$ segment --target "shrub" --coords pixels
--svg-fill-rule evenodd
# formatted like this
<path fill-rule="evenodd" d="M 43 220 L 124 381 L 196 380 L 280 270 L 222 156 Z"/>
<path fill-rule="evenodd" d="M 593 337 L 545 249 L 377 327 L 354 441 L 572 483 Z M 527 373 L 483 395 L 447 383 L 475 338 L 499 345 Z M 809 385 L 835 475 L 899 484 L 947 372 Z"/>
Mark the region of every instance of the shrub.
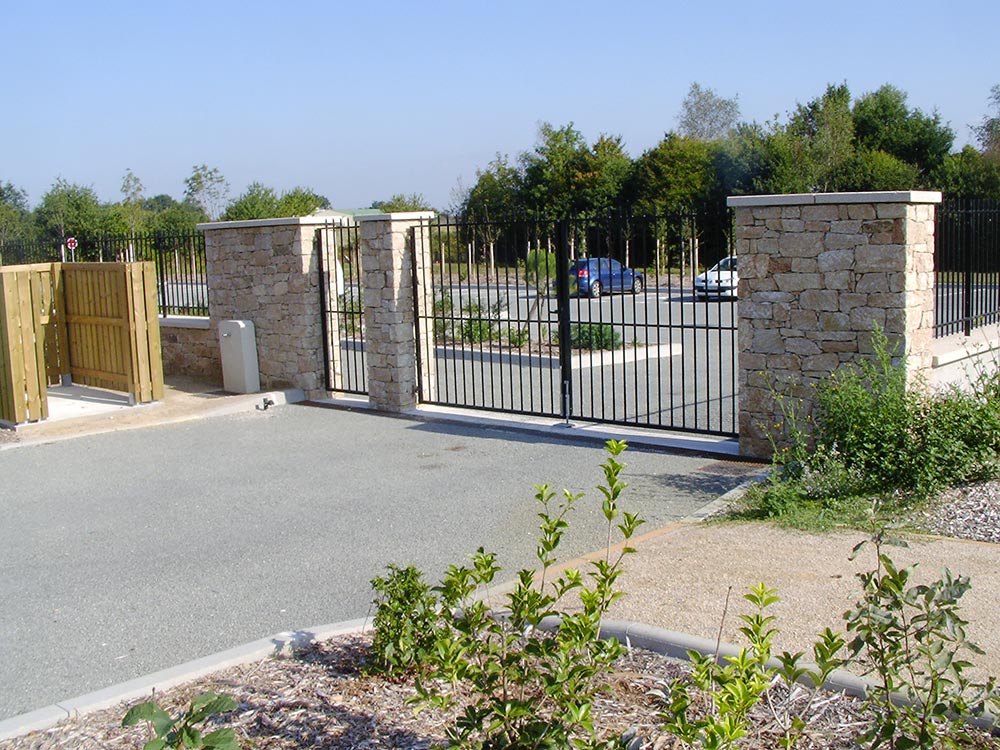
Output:
<path fill-rule="evenodd" d="M 953 388 L 931 393 L 923 382 L 907 383 L 905 360 L 894 360 L 883 332 L 873 331 L 873 357 L 854 367 L 845 367 L 822 381 L 816 388 L 816 412 L 807 435 L 806 422 L 799 417 L 796 400 L 776 395 L 784 420 L 773 428 L 782 430 L 783 447 L 773 435 L 774 459 L 773 481 L 748 493 L 745 504 L 751 515 L 781 518 L 802 525 L 827 525 L 823 520 L 860 525 L 872 497 L 892 501 L 878 504 L 883 513 L 891 515 L 904 503 L 921 500 L 944 487 L 997 475 L 1000 452 L 1000 373 L 982 367 L 974 374 L 971 392 Z"/>
<path fill-rule="evenodd" d="M 575 323 L 571 325 L 570 336 L 570 347 L 576 349 L 599 350 L 609 350 L 622 348 L 622 340 L 618 332 L 609 324 L 587 323 Z"/>
<path fill-rule="evenodd" d="M 900 569 L 883 549 L 887 546 L 906 546 L 905 542 L 889 538 L 882 529 L 855 547 L 852 559 L 870 542 L 874 548 L 876 568 L 859 574 L 864 593 L 861 601 L 844 616 L 852 639 L 848 645 L 851 657 L 863 664 L 874 679 L 867 698 L 873 707 L 871 723 L 862 735 L 872 746 L 901 750 L 917 747 L 929 750 L 945 744 L 952 747 L 969 738 L 965 718 L 998 701 L 993 679 L 977 685 L 964 674 L 971 664 L 962 657 L 963 652 L 984 653 L 966 638 L 966 622 L 959 614 L 959 601 L 971 586 L 967 577 L 956 577 L 946 568 L 939 579 L 927 585 L 910 585 L 915 566 Z"/>
<path fill-rule="evenodd" d="M 532 570 L 520 570 L 514 590 L 506 596 L 508 609 L 501 618 L 476 592 L 488 590 L 500 570 L 495 555 L 481 549 L 473 556 L 471 565 L 450 567 L 438 590 L 443 605 L 457 614 L 440 633 L 432 653 L 430 678 L 416 681 L 420 703 L 447 706 L 458 682 L 471 690 L 471 702 L 447 732 L 450 743 L 459 748 L 536 748 L 597 747 L 598 741 L 591 714 L 596 676 L 607 673 L 624 648 L 617 641 L 600 639 L 600 621 L 613 601 L 622 594 L 616 589 L 624 557 L 635 551 L 627 545 L 612 556 L 611 537 L 616 528 L 627 543 L 642 522 L 636 515 L 620 511 L 618 503 L 625 484 L 618 478 L 624 465 L 617 460 L 626 446 L 623 442 L 609 441 L 603 467 L 606 483 L 598 488 L 603 495 L 602 510 L 607 526 L 607 551 L 604 559 L 592 564 L 589 586 L 582 571 L 568 568 L 553 580 L 547 580 L 568 524 L 567 516 L 582 496 L 564 491 L 559 501 L 548 485 L 535 486 L 541 521 L 537 555 L 542 567 L 537 579 Z M 568 612 L 560 606 L 570 594 L 579 598 L 579 611 Z M 554 615 L 560 619 L 551 629 L 540 627 L 544 618 Z"/>
<path fill-rule="evenodd" d="M 376 594 L 373 604 L 376 608 L 373 625 L 375 631 L 372 645 L 373 671 L 394 676 L 414 671 L 425 664 L 436 639 L 436 632 L 440 618 L 437 600 L 422 579 L 422 573 L 412 565 L 402 568 L 390 563 L 387 576 L 372 578 L 371 585 Z"/>

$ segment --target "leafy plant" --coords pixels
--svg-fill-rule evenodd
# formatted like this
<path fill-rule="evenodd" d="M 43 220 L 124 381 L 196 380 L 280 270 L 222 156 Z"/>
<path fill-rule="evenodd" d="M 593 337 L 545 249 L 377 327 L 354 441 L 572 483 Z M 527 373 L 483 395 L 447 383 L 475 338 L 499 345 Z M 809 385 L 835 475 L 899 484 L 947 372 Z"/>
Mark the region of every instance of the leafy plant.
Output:
<path fill-rule="evenodd" d="M 512 326 L 508 326 L 506 332 L 506 337 L 508 342 L 512 347 L 519 348 L 524 346 L 530 342 L 530 335 L 527 329 L 528 328 L 522 329 Z"/>
<path fill-rule="evenodd" d="M 602 350 L 622 349 L 622 338 L 611 324 L 585 323 L 573 323 L 570 330 L 570 346 L 575 349 Z"/>
<path fill-rule="evenodd" d="M 617 460 L 626 447 L 624 442 L 608 441 L 604 472 L 602 512 L 607 525 L 607 551 L 604 559 L 596 562 L 586 576 L 578 569 L 566 569 L 552 581 L 548 579 L 568 524 L 567 516 L 582 496 L 564 490 L 559 500 L 548 485 L 537 485 L 535 498 L 540 505 L 540 535 L 536 552 L 541 568 L 538 575 L 527 569 L 519 571 L 515 588 L 506 596 L 508 610 L 500 614 L 475 593 L 486 591 L 500 571 L 495 554 L 479 549 L 468 566 L 450 566 L 438 590 L 443 604 L 457 612 L 447 630 L 441 631 L 431 658 L 431 679 L 417 679 L 418 700 L 427 705 L 449 705 L 453 686 L 461 682 L 471 691 L 472 701 L 447 732 L 450 743 L 461 748 L 542 748 L 595 747 L 601 743 L 591 713 L 597 676 L 607 672 L 623 650 L 617 641 L 600 639 L 601 620 L 611 603 L 622 594 L 616 586 L 625 556 L 635 551 L 627 543 L 643 520 L 619 509 L 619 499 L 626 485 L 619 478 L 624 465 Z M 579 599 L 580 611 L 568 612 L 562 605 L 570 595 Z M 611 540 L 616 529 L 626 543 L 613 555 Z M 543 627 L 543 619 L 557 617 L 550 627 Z"/>
<path fill-rule="evenodd" d="M 232 697 L 224 694 L 204 693 L 194 698 L 185 712 L 173 718 L 154 701 L 146 702 L 132 707 L 124 716 L 121 726 L 131 726 L 143 721 L 148 722 L 153 736 L 144 746 L 144 750 L 238 750 L 239 746 L 233 728 L 222 728 L 203 735 L 196 725 L 213 719 L 216 715 L 234 710 L 239 705 Z"/>
<path fill-rule="evenodd" d="M 776 518 L 798 525 L 822 527 L 836 523 L 863 526 L 872 498 L 880 498 L 879 511 L 890 517 L 906 504 L 925 499 L 942 487 L 995 476 L 1000 468 L 1000 374 L 983 366 L 974 374 L 971 393 L 954 387 L 931 393 L 922 382 L 908 383 L 904 361 L 894 357 L 883 332 L 877 328 L 872 335 L 873 357 L 854 367 L 843 368 L 817 384 L 815 413 L 809 418 L 802 416 L 800 400 L 771 391 L 782 414 L 780 422 L 769 426 L 768 435 L 774 449 L 771 481 L 746 495 L 748 514 Z"/>
<path fill-rule="evenodd" d="M 766 608 L 778 601 L 775 591 L 760 583 L 743 596 L 756 608 L 752 614 L 739 616 L 744 623 L 739 631 L 749 640 L 750 648 L 742 648 L 737 656 L 728 656 L 720 661 L 717 655 L 704 655 L 695 651 L 687 652 L 692 664 L 691 678 L 675 680 L 666 691 L 654 691 L 658 696 L 667 700 L 667 709 L 663 714 L 665 728 L 690 747 L 701 747 L 707 750 L 723 750 L 732 746 L 747 733 L 747 714 L 758 702 L 771 682 L 776 670 L 766 664 L 771 656 L 771 643 L 777 631 L 773 626 L 775 617 L 766 613 Z M 712 705 L 707 712 L 694 712 L 690 689 L 692 685 L 709 696 Z"/>
<path fill-rule="evenodd" d="M 438 603 L 430 588 L 422 579 L 422 573 L 412 565 L 402 568 L 390 563 L 387 575 L 374 577 L 370 583 L 377 596 L 373 601 L 376 611 L 373 621 L 374 631 L 372 653 L 374 662 L 372 671 L 398 676 L 423 667 L 434 645 L 440 617 Z"/>
<path fill-rule="evenodd" d="M 875 552 L 876 568 L 859 574 L 865 592 L 856 607 L 844 615 L 852 639 L 848 645 L 852 658 L 858 659 L 875 679 L 868 697 L 874 708 L 871 723 L 863 735 L 870 746 L 901 750 L 938 747 L 941 742 L 953 746 L 968 738 L 964 716 L 981 711 L 988 702 L 996 703 L 997 695 L 992 677 L 986 684 L 974 684 L 964 673 L 971 664 L 960 656 L 962 652 L 984 653 L 966 638 L 966 622 L 959 614 L 959 600 L 970 588 L 969 579 L 944 570 L 940 578 L 929 584 L 910 584 L 915 567 L 898 568 L 884 549 L 888 546 L 906 546 L 906 542 L 890 537 L 884 529 L 878 529 L 854 548 L 853 558 L 870 542 Z"/>

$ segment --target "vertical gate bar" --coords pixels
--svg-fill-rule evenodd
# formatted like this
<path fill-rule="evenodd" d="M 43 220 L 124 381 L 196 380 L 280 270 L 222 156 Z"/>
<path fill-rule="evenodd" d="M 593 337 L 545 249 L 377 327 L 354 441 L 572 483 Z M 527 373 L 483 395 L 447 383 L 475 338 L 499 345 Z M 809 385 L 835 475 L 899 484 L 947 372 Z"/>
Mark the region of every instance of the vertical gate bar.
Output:
<path fill-rule="evenodd" d="M 963 201 L 961 244 L 964 262 L 963 295 L 963 311 L 964 333 L 967 337 L 971 334 L 972 310 L 972 285 L 973 261 L 971 201 Z"/>
<path fill-rule="evenodd" d="M 562 401 L 561 415 L 568 423 L 572 416 L 572 401 L 573 397 L 572 378 L 572 357 L 570 337 L 569 280 L 569 249 L 567 232 L 569 227 L 567 220 L 560 220 L 557 225 L 557 234 L 559 241 L 557 245 L 556 274 L 557 309 L 559 337 L 559 357 L 560 361 Z"/>
<path fill-rule="evenodd" d="M 332 343 L 330 339 L 328 318 L 329 310 L 328 298 L 329 292 L 329 280 L 325 273 L 326 264 L 324 262 L 324 257 L 327 244 L 322 236 L 323 228 L 316 228 L 314 235 L 314 244 L 318 261 L 319 283 L 321 310 L 321 323 L 322 339 L 324 343 L 324 373 L 325 387 L 328 392 L 333 391 L 331 373 L 331 362 L 333 355 Z"/>

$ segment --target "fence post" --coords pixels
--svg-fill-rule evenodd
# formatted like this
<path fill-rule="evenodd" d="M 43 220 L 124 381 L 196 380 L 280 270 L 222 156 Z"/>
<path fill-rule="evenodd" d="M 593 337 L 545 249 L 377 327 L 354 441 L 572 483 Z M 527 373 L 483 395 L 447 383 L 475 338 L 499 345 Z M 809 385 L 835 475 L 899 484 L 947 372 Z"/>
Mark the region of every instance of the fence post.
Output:
<path fill-rule="evenodd" d="M 431 212 L 407 212 L 358 216 L 364 285 L 365 340 L 370 404 L 378 410 L 398 413 L 413 409 L 418 402 L 419 390 L 415 312 L 417 304 L 428 305 L 432 299 L 432 290 L 423 286 L 423 270 L 430 262 L 430 244 L 427 232 L 421 231 L 435 214 Z M 424 332 L 422 342 L 430 342 L 429 352 L 426 345 L 421 347 L 421 379 L 426 383 L 432 382 L 434 357 L 433 332 Z"/>
<path fill-rule="evenodd" d="M 740 287 L 738 309 L 740 450 L 743 455 L 766 458 L 772 453 L 771 437 L 782 447 L 788 441 L 787 408 L 795 404 L 802 420 L 812 412 L 815 384 L 843 365 L 857 362 L 872 353 L 871 336 L 877 326 L 885 332 L 891 350 L 905 358 L 910 379 L 930 369 L 934 319 L 934 205 L 941 201 L 941 193 L 915 191 L 730 197 L 727 203 L 736 209 L 736 253 L 739 260 Z"/>

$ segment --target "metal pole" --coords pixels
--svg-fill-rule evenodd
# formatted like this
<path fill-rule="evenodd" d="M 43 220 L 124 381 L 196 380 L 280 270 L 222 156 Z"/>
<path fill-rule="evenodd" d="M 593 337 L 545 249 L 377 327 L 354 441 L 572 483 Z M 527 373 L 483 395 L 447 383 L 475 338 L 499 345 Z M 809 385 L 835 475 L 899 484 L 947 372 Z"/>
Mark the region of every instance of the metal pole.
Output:
<path fill-rule="evenodd" d="M 559 354 L 562 384 L 563 406 L 563 416 L 568 427 L 572 413 L 572 361 L 569 289 L 569 249 L 568 234 L 569 228 L 567 220 L 559 220 L 557 234 L 559 241 L 557 248 L 556 279 L 557 306 L 559 341 Z"/>

